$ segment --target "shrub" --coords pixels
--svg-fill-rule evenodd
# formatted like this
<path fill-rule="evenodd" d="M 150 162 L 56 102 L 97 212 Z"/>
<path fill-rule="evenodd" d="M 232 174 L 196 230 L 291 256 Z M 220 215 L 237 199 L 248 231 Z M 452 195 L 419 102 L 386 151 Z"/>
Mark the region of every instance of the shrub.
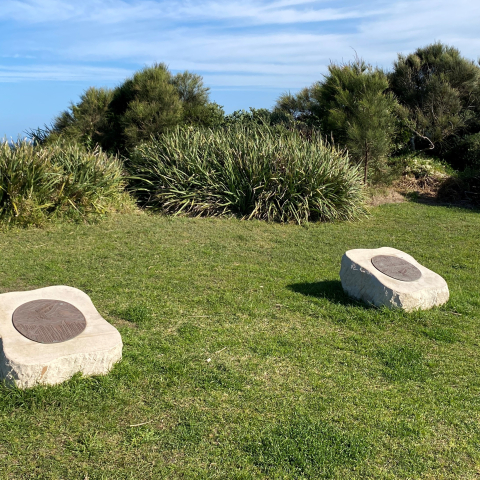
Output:
<path fill-rule="evenodd" d="M 474 168 L 480 169 L 480 133 L 469 135 L 462 138 L 452 146 L 446 155 L 446 160 L 455 168 L 459 170 L 463 170 L 467 168 Z"/>
<path fill-rule="evenodd" d="M 363 194 L 358 168 L 350 164 L 346 154 L 333 147 L 324 144 L 319 136 L 311 142 L 303 139 L 298 132 L 261 125 L 247 128 L 240 123 L 220 130 L 185 128 L 176 130 L 142 145 L 136 149 L 128 165 L 131 174 L 134 178 L 133 188 L 142 203 L 168 213 L 212 216 L 228 214 L 281 222 L 294 221 L 299 223 L 316 220 L 351 219 L 363 213 L 362 202 Z"/>
<path fill-rule="evenodd" d="M 137 72 L 113 90 L 93 87 L 85 91 L 77 104 L 73 103 L 56 118 L 52 127 L 40 128 L 29 132 L 30 139 L 39 144 L 55 143 L 59 137 L 76 141 L 90 147 L 99 144 L 105 151 L 126 153 L 140 143 L 149 139 L 151 135 L 158 135 L 177 125 L 197 125 L 211 127 L 219 125 L 223 122 L 224 112 L 222 107 L 209 101 L 209 88 L 204 86 L 202 77 L 187 71 L 173 75 L 165 64 L 155 64 Z"/>
<path fill-rule="evenodd" d="M 352 159 L 364 165 L 364 180 L 366 184 L 369 171 L 378 175 L 384 168 L 386 159 L 392 150 L 396 127 L 395 111 L 398 107 L 396 100 L 388 91 L 389 85 L 385 73 L 368 65 L 359 59 L 349 64 L 330 64 L 328 73 L 323 81 L 313 84 L 310 88 L 304 89 L 294 97 L 289 94 L 282 95 L 278 101 L 274 111 L 284 111 L 305 122 L 320 127 L 323 133 L 331 137 L 341 146 L 347 148 Z"/>
<path fill-rule="evenodd" d="M 457 49 L 438 43 L 418 49 L 408 56 L 400 55 L 395 63 L 393 72 L 389 74 L 389 80 L 392 90 L 403 107 L 405 124 L 411 132 L 417 148 L 430 149 L 444 152 L 449 138 L 477 123 L 480 115 L 480 68 L 473 62 L 462 57 Z"/>
<path fill-rule="evenodd" d="M 62 142 L 80 143 L 88 147 L 105 143 L 105 138 L 109 133 L 109 105 L 113 97 L 113 90 L 105 88 L 99 88 L 91 87 L 81 95 L 80 100 L 77 104 L 71 103 L 68 109 L 60 113 L 55 119 L 51 127 L 47 126 L 43 128 L 32 129 L 27 133 L 31 140 L 37 145 L 55 144 L 61 138 Z"/>
<path fill-rule="evenodd" d="M 413 176 L 417 179 L 427 177 L 445 177 L 454 172 L 445 162 L 433 157 L 428 157 L 422 152 L 410 152 L 406 154 L 392 158 L 392 165 L 399 174 Z"/>
<path fill-rule="evenodd" d="M 124 184 L 121 165 L 116 158 L 107 155 L 99 149 L 89 151 L 82 147 L 70 144 L 60 143 L 42 147 L 23 142 L 18 142 L 12 146 L 5 142 L 0 145 L 0 219 L 10 223 L 39 225 L 50 217 L 68 215 L 82 218 L 91 213 L 105 213 L 110 210 L 120 209 L 127 206 L 128 200 L 124 192 Z"/>
<path fill-rule="evenodd" d="M 152 134 L 162 133 L 167 129 L 178 124 L 182 116 L 182 105 L 176 89 L 171 80 L 171 74 L 164 64 L 158 64 L 135 73 L 132 78 L 128 79 L 114 91 L 114 95 L 109 107 L 112 114 L 112 129 L 110 141 L 112 146 L 118 149 L 131 148 L 143 141 L 148 140 Z"/>
<path fill-rule="evenodd" d="M 437 198 L 442 201 L 451 202 L 461 202 L 471 205 L 480 206 L 480 169 L 471 169 L 467 168 L 464 172 L 447 178 L 438 191 Z"/>

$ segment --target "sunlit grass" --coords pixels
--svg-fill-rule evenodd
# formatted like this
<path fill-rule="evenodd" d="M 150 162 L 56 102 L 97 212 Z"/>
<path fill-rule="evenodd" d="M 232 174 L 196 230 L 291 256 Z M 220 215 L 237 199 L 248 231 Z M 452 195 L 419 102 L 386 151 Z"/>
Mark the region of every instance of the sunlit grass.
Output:
<path fill-rule="evenodd" d="M 478 477 L 480 461 L 479 340 L 480 299 L 478 289 L 480 266 L 478 255 L 480 218 L 477 211 L 405 203 L 378 207 L 363 222 L 315 224 L 304 227 L 228 219 L 173 218 L 145 215 L 120 215 L 94 225 L 65 224 L 43 230 L 12 230 L 0 234 L 2 253 L 1 291 L 23 290 L 59 284 L 71 285 L 87 292 L 102 315 L 120 330 L 124 344 L 124 358 L 107 377 L 75 378 L 61 385 L 28 390 L 0 389 L 0 478 L 82 479 L 173 478 L 212 478 L 473 479 Z M 341 255 L 350 248 L 376 248 L 384 245 L 404 250 L 447 280 L 452 297 L 445 306 L 425 312 L 407 313 L 367 307 L 344 296 L 338 277 Z"/>

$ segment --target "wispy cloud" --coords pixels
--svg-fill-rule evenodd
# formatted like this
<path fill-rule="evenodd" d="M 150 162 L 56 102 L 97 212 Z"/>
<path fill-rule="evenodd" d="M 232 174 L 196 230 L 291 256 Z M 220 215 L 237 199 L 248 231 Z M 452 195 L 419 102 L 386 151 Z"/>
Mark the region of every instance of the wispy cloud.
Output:
<path fill-rule="evenodd" d="M 193 20 L 197 21 L 210 20 L 244 20 L 250 24 L 279 24 L 327 21 L 361 17 L 366 14 L 358 9 L 346 8 L 325 8 L 324 3 L 315 0 L 293 1 L 227 1 L 201 0 L 167 1 L 139 0 L 132 2 L 117 0 L 85 0 L 81 2 L 69 0 L 3 0 L 0 12 L 0 18 L 11 19 L 18 21 L 32 23 L 58 23 L 59 21 L 74 20 L 78 22 L 92 21 L 101 24 L 111 24 L 127 22 L 162 20 Z"/>
<path fill-rule="evenodd" d="M 81 81 L 90 80 L 98 78 L 104 81 L 118 81 L 126 77 L 130 72 L 129 70 L 120 68 L 111 68 L 87 66 L 69 65 L 44 65 L 22 66 L 15 66 L 9 67 L 0 65 L 0 82 L 32 80 L 51 81 Z"/>
<path fill-rule="evenodd" d="M 166 62 L 174 71 L 187 69 L 201 73 L 214 85 L 257 85 L 275 88 L 299 88 L 321 78 L 329 62 L 353 59 L 354 50 L 367 61 L 388 68 L 396 58 L 397 52 L 407 52 L 436 40 L 454 44 L 469 58 L 476 58 L 480 53 L 478 26 L 480 22 L 480 2 L 476 0 L 373 0 L 336 2 L 332 0 L 157 0 L 3 0 L 0 11 L 0 24 L 8 25 L 9 39 L 0 33 L 0 48 L 18 60 L 17 64 L 7 63 L 0 71 L 0 79 L 14 81 L 27 78 L 71 80 L 91 78 L 94 83 L 126 76 L 143 65 L 157 61 Z M 35 56 L 21 63 L 21 57 Z"/>

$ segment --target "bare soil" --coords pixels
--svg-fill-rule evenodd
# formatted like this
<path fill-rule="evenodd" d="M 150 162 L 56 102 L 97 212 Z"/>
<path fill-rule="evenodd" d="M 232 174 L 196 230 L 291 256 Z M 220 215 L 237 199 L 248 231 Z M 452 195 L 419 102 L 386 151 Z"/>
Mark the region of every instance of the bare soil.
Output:
<path fill-rule="evenodd" d="M 410 199 L 422 203 L 441 205 L 447 203 L 438 198 L 438 193 L 440 188 L 449 177 L 443 176 L 429 176 L 420 178 L 416 178 L 412 176 L 404 176 L 393 182 L 391 186 L 387 187 L 381 188 L 373 193 L 367 202 L 368 206 L 376 206 L 389 203 L 401 203 Z M 458 203 L 464 205 L 464 202 L 455 202 L 449 201 L 448 204 L 454 204 Z"/>

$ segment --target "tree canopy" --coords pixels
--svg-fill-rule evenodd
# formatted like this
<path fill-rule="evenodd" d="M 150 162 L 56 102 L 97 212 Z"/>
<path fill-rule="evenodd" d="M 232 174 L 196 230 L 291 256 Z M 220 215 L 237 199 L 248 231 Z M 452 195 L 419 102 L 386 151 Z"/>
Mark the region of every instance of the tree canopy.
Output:
<path fill-rule="evenodd" d="M 324 134 L 337 144 L 348 148 L 350 155 L 355 161 L 364 163 L 366 180 L 369 167 L 379 171 L 383 161 L 391 150 L 395 133 L 395 112 L 397 104 L 393 94 L 388 91 L 389 86 L 387 77 L 384 72 L 367 64 L 359 58 L 353 62 L 345 64 L 331 64 L 324 79 L 300 91 L 297 95 L 285 94 L 280 97 L 275 108 L 280 111 L 286 111 L 298 119 L 319 127 Z"/>
<path fill-rule="evenodd" d="M 140 70 L 113 90 L 90 88 L 83 94 L 77 104 L 73 104 L 56 118 L 52 131 L 53 136 L 63 135 L 85 143 L 97 143 L 107 150 L 125 152 L 133 148 L 153 135 L 159 135 L 179 124 L 213 126 L 222 122 L 224 114 L 222 107 L 209 101 L 209 88 L 204 85 L 202 77 L 187 71 L 173 75 L 165 64 L 161 63 Z"/>
<path fill-rule="evenodd" d="M 403 117 L 405 124 L 412 134 L 418 147 L 441 150 L 445 149 L 447 140 L 455 135 L 478 129 L 478 119 L 480 112 L 480 67 L 473 62 L 462 57 L 456 48 L 438 42 L 419 49 L 407 56 L 399 54 L 393 70 L 389 75 L 391 89 L 398 99 L 403 108 Z"/>

